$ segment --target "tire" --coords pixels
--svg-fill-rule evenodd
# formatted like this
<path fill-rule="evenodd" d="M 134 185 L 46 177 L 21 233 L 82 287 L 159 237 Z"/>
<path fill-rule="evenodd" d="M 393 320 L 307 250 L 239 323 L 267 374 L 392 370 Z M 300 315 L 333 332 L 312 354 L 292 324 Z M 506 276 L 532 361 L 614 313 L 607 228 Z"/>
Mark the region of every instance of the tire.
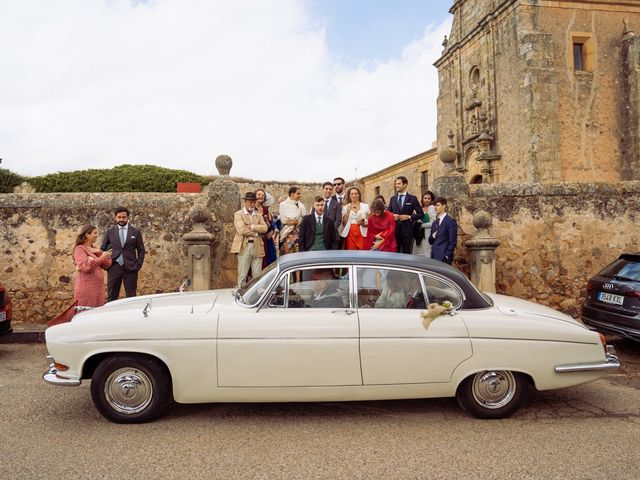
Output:
<path fill-rule="evenodd" d="M 499 370 L 480 371 L 466 378 L 459 386 L 456 395 L 457 400 L 462 409 L 474 417 L 482 419 L 496 419 L 508 417 L 518 409 L 526 397 L 529 385 L 525 376 L 519 373 Z"/>
<path fill-rule="evenodd" d="M 172 397 L 170 375 L 164 366 L 158 361 L 142 355 L 128 354 L 109 357 L 100 363 L 93 374 L 91 384 L 91 392 L 93 401 L 96 407 L 103 416 L 114 423 L 141 423 L 148 422 L 158 417 L 167 407 Z"/>

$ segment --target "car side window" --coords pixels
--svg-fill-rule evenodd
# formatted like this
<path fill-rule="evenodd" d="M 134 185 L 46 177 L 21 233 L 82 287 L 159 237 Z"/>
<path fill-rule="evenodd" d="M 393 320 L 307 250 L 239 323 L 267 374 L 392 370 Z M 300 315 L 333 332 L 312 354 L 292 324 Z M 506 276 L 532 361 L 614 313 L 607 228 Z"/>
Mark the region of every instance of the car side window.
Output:
<path fill-rule="evenodd" d="M 426 305 L 418 273 L 406 271 L 365 267 L 357 269 L 358 283 L 358 290 L 357 294 L 358 308 L 395 309 L 425 309 Z"/>
<path fill-rule="evenodd" d="M 286 287 L 286 276 L 284 276 L 280 282 L 275 288 L 273 292 L 269 301 L 268 306 L 274 308 L 284 308 L 284 303 Z"/>
<path fill-rule="evenodd" d="M 427 300 L 426 298 L 427 305 L 431 303 L 436 303 L 440 304 L 446 301 L 451 302 L 454 308 L 458 308 L 462 305 L 463 301 L 461 293 L 449 283 L 432 275 L 422 275 L 427 295 Z"/>
<path fill-rule="evenodd" d="M 347 268 L 317 268 L 315 269 L 304 269 L 293 271 L 288 274 L 288 294 L 287 308 L 349 308 L 349 277 Z"/>

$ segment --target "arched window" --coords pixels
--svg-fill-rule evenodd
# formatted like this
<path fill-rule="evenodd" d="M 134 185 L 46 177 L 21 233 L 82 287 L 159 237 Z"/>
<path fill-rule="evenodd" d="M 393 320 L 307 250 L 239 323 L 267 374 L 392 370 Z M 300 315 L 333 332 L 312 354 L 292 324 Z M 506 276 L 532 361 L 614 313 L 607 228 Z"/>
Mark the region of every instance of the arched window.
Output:
<path fill-rule="evenodd" d="M 477 175 L 473 176 L 470 182 L 470 184 L 479 184 L 483 183 L 483 180 L 482 175 Z"/>

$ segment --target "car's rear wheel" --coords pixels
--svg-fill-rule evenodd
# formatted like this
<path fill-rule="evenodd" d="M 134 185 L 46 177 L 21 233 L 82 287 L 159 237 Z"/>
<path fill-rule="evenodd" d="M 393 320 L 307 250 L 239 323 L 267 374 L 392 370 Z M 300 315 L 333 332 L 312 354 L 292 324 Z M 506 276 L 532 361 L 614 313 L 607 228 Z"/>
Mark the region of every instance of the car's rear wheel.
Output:
<path fill-rule="evenodd" d="M 91 390 L 93 402 L 104 417 L 116 423 L 142 423 L 150 421 L 158 417 L 167 407 L 171 398 L 171 382 L 169 374 L 165 367 L 158 361 L 141 355 L 128 354 L 126 355 L 109 357 L 100 363 L 94 372 L 91 383 Z"/>
<path fill-rule="evenodd" d="M 529 385 L 525 376 L 519 373 L 500 370 L 488 370 L 479 372 L 466 378 L 459 386 L 456 396 L 458 402 L 465 411 L 476 418 L 489 419 L 505 418 L 515 412 L 525 399 Z"/>

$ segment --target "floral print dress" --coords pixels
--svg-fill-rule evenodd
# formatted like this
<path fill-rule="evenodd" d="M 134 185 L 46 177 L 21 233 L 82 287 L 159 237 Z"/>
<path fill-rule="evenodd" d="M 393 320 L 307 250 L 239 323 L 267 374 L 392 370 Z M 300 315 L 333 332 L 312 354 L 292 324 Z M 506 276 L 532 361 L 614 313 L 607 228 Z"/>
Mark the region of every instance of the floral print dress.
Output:
<path fill-rule="evenodd" d="M 110 258 L 102 254 L 101 250 L 97 254 L 90 251 L 83 245 L 79 245 L 74 248 L 73 257 L 74 263 L 76 266 L 76 276 L 74 292 L 75 298 L 79 307 L 98 307 L 104 305 L 105 301 L 104 274 L 103 270 L 109 268 L 112 262 Z"/>

